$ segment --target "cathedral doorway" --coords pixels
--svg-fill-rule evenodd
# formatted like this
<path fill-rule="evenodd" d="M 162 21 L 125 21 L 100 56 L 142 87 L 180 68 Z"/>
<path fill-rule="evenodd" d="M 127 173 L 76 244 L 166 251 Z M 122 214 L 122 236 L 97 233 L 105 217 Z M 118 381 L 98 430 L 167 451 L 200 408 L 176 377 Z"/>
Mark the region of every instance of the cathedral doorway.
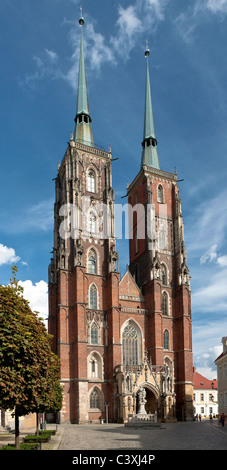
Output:
<path fill-rule="evenodd" d="M 145 388 L 146 395 L 146 399 L 145 410 L 148 415 L 150 413 L 153 414 L 158 411 L 158 403 L 157 398 L 154 392 L 150 388 L 143 385 L 144 390 Z M 136 396 L 136 413 L 140 412 L 139 411 L 139 390 L 141 389 L 138 389 Z"/>

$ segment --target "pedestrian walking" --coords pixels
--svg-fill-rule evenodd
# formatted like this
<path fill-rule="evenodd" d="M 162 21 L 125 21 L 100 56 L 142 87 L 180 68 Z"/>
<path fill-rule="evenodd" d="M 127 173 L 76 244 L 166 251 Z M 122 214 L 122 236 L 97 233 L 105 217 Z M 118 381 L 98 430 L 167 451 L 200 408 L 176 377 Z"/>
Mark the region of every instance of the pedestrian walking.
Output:
<path fill-rule="evenodd" d="M 225 415 L 223 412 L 220 419 L 222 426 L 223 428 L 224 426 L 225 419 Z"/>
<path fill-rule="evenodd" d="M 201 423 L 201 414 L 199 414 L 199 420 Z"/>
<path fill-rule="evenodd" d="M 210 417 L 210 423 L 214 422 L 213 421 L 213 417 L 211 412 Z"/>
<path fill-rule="evenodd" d="M 196 415 L 196 420 L 198 423 L 198 412 Z"/>

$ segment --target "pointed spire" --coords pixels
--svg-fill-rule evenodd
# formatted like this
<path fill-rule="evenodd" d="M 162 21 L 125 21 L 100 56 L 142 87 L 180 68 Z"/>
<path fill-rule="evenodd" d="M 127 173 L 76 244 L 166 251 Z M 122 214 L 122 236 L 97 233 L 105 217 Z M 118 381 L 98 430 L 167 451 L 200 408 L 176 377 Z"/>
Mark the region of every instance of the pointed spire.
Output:
<path fill-rule="evenodd" d="M 150 53 L 147 42 L 146 40 L 146 47 L 145 56 L 147 60 L 146 86 L 145 99 L 144 127 L 142 147 L 143 147 L 142 153 L 141 164 L 141 169 L 145 165 L 153 168 L 160 169 L 159 160 L 157 150 L 157 140 L 155 134 L 153 114 L 151 94 L 148 57 L 149 57 Z"/>
<path fill-rule="evenodd" d="M 75 141 L 82 143 L 89 146 L 93 146 L 94 144 L 92 131 L 91 124 L 91 119 L 89 111 L 88 91 L 87 84 L 85 64 L 84 55 L 83 32 L 84 19 L 81 11 L 81 16 L 79 22 L 81 29 L 80 56 L 79 69 L 77 103 L 77 111 L 75 119 L 76 126 L 75 129 Z"/>

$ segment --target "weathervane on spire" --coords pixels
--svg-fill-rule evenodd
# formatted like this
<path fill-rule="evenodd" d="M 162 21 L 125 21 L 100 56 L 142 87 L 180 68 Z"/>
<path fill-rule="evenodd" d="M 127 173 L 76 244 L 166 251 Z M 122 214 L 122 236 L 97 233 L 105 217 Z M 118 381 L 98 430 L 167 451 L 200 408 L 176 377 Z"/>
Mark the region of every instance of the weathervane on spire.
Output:
<path fill-rule="evenodd" d="M 145 57 L 148 57 L 150 55 L 149 44 L 147 38 L 145 41 L 146 44 Z"/>
<path fill-rule="evenodd" d="M 80 6 L 80 10 L 81 14 L 79 21 L 79 24 L 82 26 L 84 24 L 84 20 L 83 15 L 82 6 Z"/>

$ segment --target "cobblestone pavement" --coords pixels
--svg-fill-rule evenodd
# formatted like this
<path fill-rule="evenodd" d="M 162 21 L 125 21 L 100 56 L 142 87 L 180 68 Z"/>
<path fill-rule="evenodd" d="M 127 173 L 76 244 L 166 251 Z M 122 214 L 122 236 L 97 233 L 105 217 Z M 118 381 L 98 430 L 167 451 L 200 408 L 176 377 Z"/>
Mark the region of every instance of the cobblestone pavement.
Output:
<path fill-rule="evenodd" d="M 213 424 L 206 422 L 183 422 L 162 424 L 160 428 L 148 429 L 140 429 L 128 428 L 123 425 L 113 424 L 70 425 L 70 424 L 64 426 L 64 433 L 58 450 L 142 450 L 227 450 L 227 425 L 223 428 L 214 421 Z"/>

